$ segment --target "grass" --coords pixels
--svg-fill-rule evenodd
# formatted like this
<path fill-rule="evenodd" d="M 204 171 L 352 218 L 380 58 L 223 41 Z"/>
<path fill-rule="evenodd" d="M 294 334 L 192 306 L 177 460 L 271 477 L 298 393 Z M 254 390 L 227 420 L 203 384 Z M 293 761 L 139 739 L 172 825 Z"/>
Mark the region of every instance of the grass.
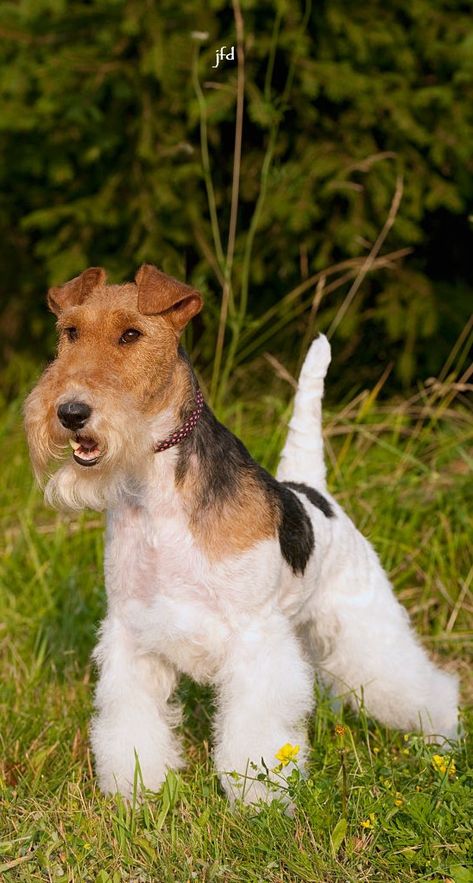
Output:
<path fill-rule="evenodd" d="M 32 483 L 19 418 L 18 402 L 4 411 L 0 431 L 2 474 L 0 514 L 4 547 L 0 561 L 0 648 L 1 658 L 0 871 L 4 880 L 112 883 L 147 881 L 207 881 L 289 883 L 296 881 L 390 881 L 472 881 L 472 784 L 471 713 L 464 712 L 465 739 L 447 752 L 453 765 L 443 771 L 438 747 L 426 745 L 421 737 L 387 731 L 365 716 L 332 709 L 322 694 L 311 727 L 312 751 L 309 778 L 288 784 L 296 807 L 293 818 L 284 814 L 279 805 L 231 811 L 221 793 L 210 761 L 212 693 L 184 679 L 179 690 L 186 709 L 183 730 L 189 764 L 183 775 L 170 774 L 161 793 L 132 808 L 97 793 L 87 735 L 94 676 L 89 659 L 98 622 L 103 612 L 101 517 L 91 513 L 72 517 L 47 511 Z M 432 385 L 407 401 L 382 405 L 367 393 L 326 418 L 330 487 L 375 545 L 426 646 L 447 668 L 461 673 L 465 706 L 471 702 L 471 614 L 473 609 L 471 543 L 471 481 L 473 422 L 457 384 Z M 222 415 L 259 460 L 274 469 L 288 413 L 280 397 L 267 394 L 249 404 L 236 403 Z"/>

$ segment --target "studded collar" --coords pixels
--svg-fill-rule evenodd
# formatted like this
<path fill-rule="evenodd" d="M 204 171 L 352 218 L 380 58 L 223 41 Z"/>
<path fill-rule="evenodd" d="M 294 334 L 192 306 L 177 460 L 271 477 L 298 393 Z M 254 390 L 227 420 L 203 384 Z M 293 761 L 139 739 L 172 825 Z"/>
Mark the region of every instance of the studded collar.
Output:
<path fill-rule="evenodd" d="M 204 407 L 204 399 L 201 390 L 198 388 L 196 392 L 196 404 L 194 408 L 182 425 L 163 441 L 156 443 L 153 447 L 153 452 L 158 453 L 166 450 L 178 444 L 191 434 L 200 418 Z"/>

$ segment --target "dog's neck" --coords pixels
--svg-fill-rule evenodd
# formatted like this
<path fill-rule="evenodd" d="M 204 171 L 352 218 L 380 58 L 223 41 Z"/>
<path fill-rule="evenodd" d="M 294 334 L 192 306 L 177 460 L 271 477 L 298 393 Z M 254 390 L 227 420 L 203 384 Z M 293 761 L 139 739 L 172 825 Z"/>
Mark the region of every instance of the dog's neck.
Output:
<path fill-rule="evenodd" d="M 159 391 L 159 409 L 154 413 L 152 402 L 148 418 L 148 425 L 149 449 L 151 453 L 160 454 L 162 460 L 167 452 L 180 444 L 192 431 L 203 410 L 203 399 L 198 382 L 188 358 L 183 348 L 179 347 L 176 361 L 164 388 Z"/>
<path fill-rule="evenodd" d="M 153 454 L 149 467 L 151 471 L 143 485 L 144 497 L 143 504 L 152 518 L 166 506 L 184 512 L 188 527 L 199 547 L 213 560 L 217 560 L 224 555 L 243 552 L 259 541 L 275 536 L 278 517 L 268 482 L 275 481 L 258 466 L 240 441 L 216 419 L 210 408 L 204 403 L 201 413 L 191 432 L 177 444 L 161 453 Z M 171 405 L 174 416 L 173 433 L 189 416 L 195 407 L 198 386 L 192 367 L 183 352 L 176 370 L 174 386 L 175 395 Z"/>
<path fill-rule="evenodd" d="M 204 407 L 204 399 L 200 388 L 196 388 L 195 405 L 193 409 L 183 421 L 180 426 L 176 429 L 162 441 L 158 442 L 153 445 L 153 452 L 156 454 L 161 453 L 181 443 L 192 434 L 198 422 L 202 415 Z"/>
<path fill-rule="evenodd" d="M 148 418 L 147 441 L 148 451 L 143 451 L 143 456 L 137 463 L 136 473 L 130 477 L 130 485 L 135 489 L 131 496 L 136 503 L 137 498 L 143 497 L 142 504 L 147 508 L 151 500 L 169 498 L 170 493 L 176 494 L 178 482 L 176 473 L 182 473 L 185 462 L 185 472 L 190 465 L 191 452 L 194 446 L 189 445 L 204 412 L 210 413 L 208 407 L 205 403 L 195 374 L 185 351 L 179 346 L 177 359 L 164 391 L 160 395 L 159 410 Z M 141 485 L 143 489 L 143 494 L 135 492 Z M 192 464 L 195 470 L 197 463 L 194 455 Z"/>

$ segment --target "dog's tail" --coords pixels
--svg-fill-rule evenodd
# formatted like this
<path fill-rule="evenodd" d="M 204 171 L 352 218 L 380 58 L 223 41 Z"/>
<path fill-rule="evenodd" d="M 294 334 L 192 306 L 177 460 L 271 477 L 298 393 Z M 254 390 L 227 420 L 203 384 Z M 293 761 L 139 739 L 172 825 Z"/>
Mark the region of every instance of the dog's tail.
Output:
<path fill-rule="evenodd" d="M 289 424 L 288 436 L 281 457 L 276 477 L 282 481 L 293 481 L 306 483 L 320 490 L 324 490 L 326 485 L 326 473 L 324 459 L 322 429 L 322 401 L 324 389 L 324 381 L 331 358 L 330 344 L 323 334 L 312 342 L 302 368 L 295 397 L 293 416 Z"/>

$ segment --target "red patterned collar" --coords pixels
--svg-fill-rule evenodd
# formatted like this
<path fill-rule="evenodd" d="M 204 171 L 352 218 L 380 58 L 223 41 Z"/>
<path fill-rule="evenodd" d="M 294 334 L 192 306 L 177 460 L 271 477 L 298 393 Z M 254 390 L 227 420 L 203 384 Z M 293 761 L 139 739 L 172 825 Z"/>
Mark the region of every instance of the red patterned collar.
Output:
<path fill-rule="evenodd" d="M 166 439 L 161 442 L 156 443 L 153 448 L 154 453 L 162 452 L 178 444 L 191 434 L 201 416 L 204 405 L 204 399 L 201 390 L 198 388 L 196 392 L 196 406 L 181 426 Z"/>

